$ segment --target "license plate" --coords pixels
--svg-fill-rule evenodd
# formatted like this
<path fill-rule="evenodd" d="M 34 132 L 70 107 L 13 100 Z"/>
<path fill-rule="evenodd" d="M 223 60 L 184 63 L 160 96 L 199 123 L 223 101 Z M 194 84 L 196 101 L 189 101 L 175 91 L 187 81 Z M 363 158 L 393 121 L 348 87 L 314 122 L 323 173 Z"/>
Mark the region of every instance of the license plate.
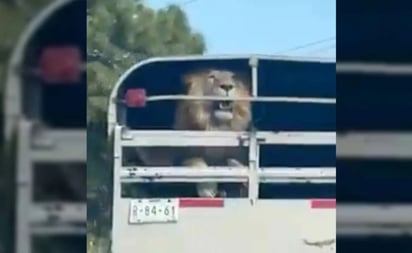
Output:
<path fill-rule="evenodd" d="M 178 218 L 179 203 L 178 199 L 137 199 L 131 201 L 130 206 L 130 212 L 129 221 L 131 224 L 154 223 L 166 223 L 177 222 Z"/>

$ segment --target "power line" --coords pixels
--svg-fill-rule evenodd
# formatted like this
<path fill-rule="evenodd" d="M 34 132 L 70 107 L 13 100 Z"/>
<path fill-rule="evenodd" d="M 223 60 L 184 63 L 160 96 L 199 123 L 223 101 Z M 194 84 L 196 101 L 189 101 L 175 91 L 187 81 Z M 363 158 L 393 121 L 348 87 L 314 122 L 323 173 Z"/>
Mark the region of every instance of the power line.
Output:
<path fill-rule="evenodd" d="M 175 5 L 181 7 L 197 2 L 199 1 L 197 0 L 187 0 L 185 1 L 173 1 L 167 4 L 164 5 L 166 6 L 171 5 Z"/>
<path fill-rule="evenodd" d="M 187 0 L 189 1 L 185 1 L 179 4 L 180 6 L 184 6 L 190 4 L 191 4 L 198 1 L 199 0 Z"/>
<path fill-rule="evenodd" d="M 301 45 L 294 47 L 283 51 L 279 51 L 275 53 L 277 54 L 281 54 L 288 53 L 292 51 L 294 51 L 305 48 L 309 47 L 326 42 L 336 40 L 336 39 L 335 35 L 334 37 L 325 38 L 323 39 L 311 42 Z"/>
<path fill-rule="evenodd" d="M 325 46 L 321 48 L 307 52 L 309 53 L 306 54 L 311 54 L 309 55 L 322 52 L 327 51 L 331 49 L 336 49 L 336 44 L 332 44 L 332 45 Z"/>

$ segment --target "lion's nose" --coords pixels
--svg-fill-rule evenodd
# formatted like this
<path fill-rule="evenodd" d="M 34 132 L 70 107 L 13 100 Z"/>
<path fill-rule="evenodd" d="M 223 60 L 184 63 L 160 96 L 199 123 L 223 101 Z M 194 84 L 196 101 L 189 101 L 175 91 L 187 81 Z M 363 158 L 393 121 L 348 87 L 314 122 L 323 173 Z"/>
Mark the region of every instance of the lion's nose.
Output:
<path fill-rule="evenodd" d="M 235 85 L 229 84 L 222 84 L 221 83 L 220 88 L 226 91 L 227 92 L 228 92 L 235 87 L 233 86 Z"/>

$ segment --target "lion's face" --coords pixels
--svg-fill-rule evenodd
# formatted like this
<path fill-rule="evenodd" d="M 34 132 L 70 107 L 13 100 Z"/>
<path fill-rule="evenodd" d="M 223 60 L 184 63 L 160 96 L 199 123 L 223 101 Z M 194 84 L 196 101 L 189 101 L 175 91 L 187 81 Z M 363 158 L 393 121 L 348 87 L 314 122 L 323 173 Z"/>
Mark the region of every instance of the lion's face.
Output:
<path fill-rule="evenodd" d="M 234 98 L 239 97 L 240 84 L 235 81 L 234 77 L 234 73 L 227 71 L 221 71 L 212 70 L 208 74 L 205 80 L 204 89 L 204 95 L 209 96 L 216 96 Z M 211 101 L 205 104 L 211 112 L 212 114 L 211 116 L 217 121 L 222 123 L 231 121 L 234 116 L 234 105 L 235 101 L 223 101 Z"/>
<path fill-rule="evenodd" d="M 250 101 L 223 101 L 186 101 L 187 108 L 190 115 L 185 115 L 196 121 L 200 128 L 211 129 L 243 130 L 248 126 L 251 116 Z M 186 77 L 187 91 L 187 95 L 204 96 L 213 96 L 235 98 L 250 96 L 248 87 L 237 78 L 233 72 L 222 70 L 211 70 L 198 74 L 190 75 Z"/>

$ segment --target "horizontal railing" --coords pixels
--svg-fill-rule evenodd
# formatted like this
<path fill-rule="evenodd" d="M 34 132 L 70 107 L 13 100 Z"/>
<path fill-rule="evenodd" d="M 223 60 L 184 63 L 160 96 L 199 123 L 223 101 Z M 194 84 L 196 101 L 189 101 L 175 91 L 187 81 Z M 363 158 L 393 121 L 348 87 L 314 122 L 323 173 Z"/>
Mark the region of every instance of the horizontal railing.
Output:
<path fill-rule="evenodd" d="M 116 125 L 115 154 L 116 159 L 121 159 L 123 147 L 141 148 L 150 147 L 244 147 L 249 147 L 249 162 L 243 167 L 209 167 L 205 169 L 196 169 L 185 167 L 124 167 L 117 163 L 116 170 L 120 170 L 120 182 L 126 183 L 143 182 L 248 182 L 256 187 L 255 179 L 262 183 L 336 183 L 336 169 L 328 167 L 320 168 L 290 168 L 286 167 L 280 168 L 275 167 L 263 168 L 259 166 L 259 145 L 336 145 L 336 132 L 318 131 L 255 131 L 245 132 L 223 131 L 199 131 L 177 130 L 132 130 L 122 126 Z M 135 90 L 133 95 L 138 97 L 132 99 L 139 105 L 136 107 L 144 106 L 147 101 L 176 100 L 236 100 L 256 102 L 280 102 L 303 103 L 336 104 L 336 98 L 312 98 L 290 97 L 266 97 L 256 96 L 256 89 L 252 97 L 232 98 L 223 98 L 219 96 L 199 96 L 177 95 L 147 96 L 145 90 Z"/>
<path fill-rule="evenodd" d="M 176 167 L 172 166 L 164 167 L 124 166 L 117 167 L 120 172 L 120 181 L 124 183 L 145 182 L 208 182 L 212 181 L 217 182 L 247 182 L 251 176 L 255 177 L 261 183 L 336 183 L 336 167 L 304 167 L 300 168 L 288 167 L 259 167 L 255 169 L 251 168 L 249 164 L 245 164 L 244 167 L 233 167 L 227 166 L 217 167 L 199 168 L 195 170 L 189 167 Z M 119 126 L 117 132 L 120 136 L 118 142 L 121 147 L 192 147 L 196 146 L 201 147 L 207 146 L 218 147 L 231 147 L 248 146 L 253 138 L 256 138 L 256 146 L 265 145 L 336 145 L 336 132 L 293 132 L 289 131 L 273 132 L 268 131 L 246 132 L 220 131 L 208 131 L 138 130 L 132 130 Z M 259 159 L 259 152 L 252 152 L 255 157 L 249 157 L 250 160 L 255 161 Z"/>
<path fill-rule="evenodd" d="M 120 174 L 121 182 L 208 182 L 212 181 L 217 182 L 247 182 L 249 174 L 249 169 L 245 166 L 244 168 L 234 167 L 210 167 L 203 169 L 195 169 L 188 167 L 122 167 Z M 336 171 L 335 167 L 303 168 L 273 167 L 259 168 L 257 174 L 261 183 L 277 183 L 286 182 L 290 183 L 297 182 L 326 183 L 336 183 Z"/>
<path fill-rule="evenodd" d="M 50 222 L 65 223 L 79 223 L 84 222 L 87 216 L 87 204 L 83 203 L 75 204 L 67 202 L 60 201 L 55 203 L 36 203 L 32 204 L 30 214 L 30 222 L 35 223 L 46 223 Z"/>
<path fill-rule="evenodd" d="M 37 163 L 56 163 L 61 164 L 75 162 L 82 162 L 86 163 L 87 157 L 87 130 L 72 130 L 50 129 L 39 126 L 28 120 L 23 119 L 19 121 L 17 155 L 18 155 L 17 172 L 17 187 L 16 234 L 20 241 L 30 241 L 31 235 L 49 235 L 86 234 L 87 208 L 87 204 L 84 202 L 75 203 L 62 200 L 58 200 L 51 202 L 38 202 L 33 199 L 33 190 L 34 175 L 33 171 Z"/>
<path fill-rule="evenodd" d="M 363 236 L 380 235 L 387 236 L 412 235 L 412 221 L 411 217 L 412 209 L 412 205 L 408 205 L 394 204 L 390 205 L 384 204 L 341 204 L 337 206 L 337 235 Z"/>
<path fill-rule="evenodd" d="M 129 130 L 123 128 L 121 136 L 121 141 L 120 145 L 124 146 L 139 147 L 177 147 L 200 146 L 228 147 L 241 146 L 248 146 L 251 133 L 247 132 L 219 131 L 186 131 L 164 130 Z M 336 132 L 314 132 L 282 131 L 278 132 L 264 131 L 256 131 L 256 138 L 260 145 L 336 145 Z"/>
<path fill-rule="evenodd" d="M 267 97 L 263 96 L 255 97 L 251 96 L 247 97 L 233 97 L 211 96 L 202 96 L 180 95 L 156 95 L 154 96 L 150 96 L 146 98 L 146 101 L 153 101 L 176 100 L 191 100 L 214 101 L 240 101 L 263 102 L 277 102 L 300 103 L 307 103 L 330 104 L 336 104 L 336 98 L 320 98 L 298 97 L 272 97 L 274 96 Z"/>
<path fill-rule="evenodd" d="M 394 159 L 412 159 L 412 132 L 403 133 L 391 132 L 353 132 L 355 133 L 337 134 L 337 141 L 338 144 L 336 148 L 337 157 L 348 158 L 374 158 L 383 159 L 387 158 Z"/>

